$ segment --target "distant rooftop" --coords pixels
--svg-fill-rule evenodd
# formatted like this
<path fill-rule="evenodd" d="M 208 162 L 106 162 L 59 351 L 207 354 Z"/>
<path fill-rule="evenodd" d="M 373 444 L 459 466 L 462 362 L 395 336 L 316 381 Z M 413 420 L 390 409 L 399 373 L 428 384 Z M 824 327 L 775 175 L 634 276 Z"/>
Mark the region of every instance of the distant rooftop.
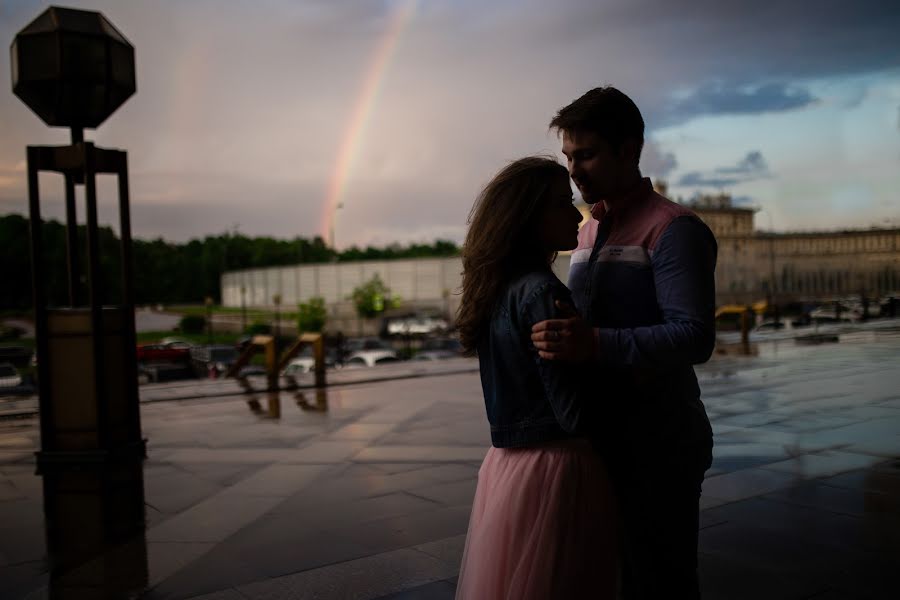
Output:
<path fill-rule="evenodd" d="M 743 212 L 755 212 L 758 208 L 746 206 L 739 206 L 735 205 L 733 198 L 730 194 L 722 192 L 717 194 L 701 194 L 686 200 L 677 197 L 678 202 L 693 209 L 708 210 L 738 211 Z M 668 196 L 668 183 L 662 180 L 658 180 L 654 182 L 654 189 L 663 196 Z"/>

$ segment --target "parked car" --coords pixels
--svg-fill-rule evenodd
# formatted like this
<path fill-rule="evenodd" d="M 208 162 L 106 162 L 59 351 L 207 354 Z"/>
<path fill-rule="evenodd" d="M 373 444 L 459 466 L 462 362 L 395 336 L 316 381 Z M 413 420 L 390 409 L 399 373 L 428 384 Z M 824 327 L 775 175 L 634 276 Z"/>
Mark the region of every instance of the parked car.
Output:
<path fill-rule="evenodd" d="M 0 363 L 0 389 L 9 388 L 15 388 L 22 385 L 22 378 L 15 366 L 8 362 Z"/>
<path fill-rule="evenodd" d="M 281 373 L 284 376 L 294 376 L 301 374 L 312 372 L 314 369 L 314 359 L 311 357 L 301 357 L 291 360 L 290 362 Z"/>
<path fill-rule="evenodd" d="M 861 312 L 854 308 L 843 306 L 838 310 L 832 306 L 823 306 L 810 312 L 809 317 L 814 322 L 824 323 L 847 322 L 855 322 L 861 320 Z"/>
<path fill-rule="evenodd" d="M 194 368 L 196 374 L 200 377 L 206 377 L 210 376 L 219 377 L 236 361 L 238 354 L 233 346 L 223 345 L 193 346 L 190 351 L 191 362 Z"/>
<path fill-rule="evenodd" d="M 382 328 L 382 334 L 389 336 L 421 336 L 437 334 L 446 332 L 449 327 L 447 320 L 440 316 L 421 313 L 414 313 L 406 315 L 390 317 L 385 317 Z"/>
<path fill-rule="evenodd" d="M 193 345 L 191 342 L 182 338 L 174 337 L 166 337 L 160 340 L 160 344 L 166 345 L 170 348 L 173 348 L 189 350 Z"/>
<path fill-rule="evenodd" d="M 29 348 L 23 346 L 13 345 L 0 346 L 0 362 L 7 362 L 16 367 L 26 367 L 33 362 L 34 352 Z"/>
<path fill-rule="evenodd" d="M 285 368 L 282 372 L 282 375 L 289 376 L 305 373 L 313 372 L 315 364 L 312 347 L 306 346 L 302 350 Z M 337 358 L 337 352 L 335 348 L 326 347 L 325 351 L 324 362 L 326 368 L 334 368 Z"/>
<path fill-rule="evenodd" d="M 456 358 L 462 356 L 462 347 L 458 339 L 452 338 L 433 338 L 424 340 L 421 348 L 414 357 L 414 360 L 441 360 L 451 358 Z"/>
<path fill-rule="evenodd" d="M 137 361 L 140 363 L 187 363 L 190 359 L 190 346 L 184 347 L 181 342 L 171 342 L 169 343 L 146 344 L 138 345 L 137 350 Z"/>
<path fill-rule="evenodd" d="M 350 338 L 345 341 L 343 347 L 345 353 L 350 354 L 365 350 L 394 350 L 387 342 L 376 337 L 365 337 L 363 338 Z"/>
<path fill-rule="evenodd" d="M 247 365 L 240 368 L 237 374 L 237 378 L 241 378 L 249 376 L 265 376 L 268 374 L 264 366 L 258 365 Z"/>
<path fill-rule="evenodd" d="M 377 365 L 399 362 L 400 360 L 394 350 L 380 349 L 375 350 L 363 350 L 352 354 L 345 360 L 344 364 L 345 368 L 364 367 L 373 367 Z"/>
<path fill-rule="evenodd" d="M 768 331 L 774 331 L 782 329 L 785 327 L 785 323 L 782 321 L 764 321 L 756 326 L 754 330 L 759 332 Z"/>

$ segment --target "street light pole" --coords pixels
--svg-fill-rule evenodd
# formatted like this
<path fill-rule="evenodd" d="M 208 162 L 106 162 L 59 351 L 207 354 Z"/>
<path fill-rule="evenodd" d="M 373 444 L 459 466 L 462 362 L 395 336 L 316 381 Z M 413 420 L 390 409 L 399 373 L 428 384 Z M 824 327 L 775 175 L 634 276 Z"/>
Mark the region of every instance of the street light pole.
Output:
<path fill-rule="evenodd" d="M 282 299 L 281 294 L 275 294 L 273 297 L 273 302 L 275 306 L 274 340 L 276 355 L 278 355 L 279 347 L 278 347 L 280 335 L 280 306 Z"/>
<path fill-rule="evenodd" d="M 242 333 L 243 335 L 247 330 L 246 302 L 246 286 L 242 284 L 240 288 L 241 298 L 241 311 Z"/>
<path fill-rule="evenodd" d="M 38 379 L 41 448 L 36 457 L 39 473 L 57 473 L 68 465 L 91 466 L 127 465 L 140 473 L 140 462 L 146 455 L 146 444 L 141 432 L 136 346 L 134 286 L 127 152 L 99 147 L 85 139 L 84 129 L 96 129 L 136 92 L 134 47 L 108 19 L 98 12 L 50 6 L 14 36 L 10 49 L 11 90 L 48 126 L 70 128 L 71 146 L 26 146 L 26 167 L 31 273 Z M 41 172 L 61 174 L 64 179 L 67 306 L 50 305 L 45 280 L 50 263 L 44 244 L 39 178 Z M 109 256 L 98 221 L 97 175 L 115 175 L 117 179 L 119 284 L 118 304 L 108 304 L 112 281 L 107 283 L 102 265 Z M 84 188 L 85 244 L 79 243 L 75 193 L 78 185 Z M 55 500 L 44 499 L 49 522 L 66 521 L 66 513 L 53 516 Z M 65 596 L 76 592 L 70 589 L 54 591 L 51 583 L 50 596 Z M 58 581 L 57 566 L 51 566 L 51 582 Z"/>
<path fill-rule="evenodd" d="M 765 209 L 761 209 L 757 212 L 763 212 L 767 215 L 767 219 L 769 223 L 768 240 L 769 262 L 769 296 L 773 309 L 775 322 L 778 323 L 780 320 L 780 312 L 777 304 L 776 295 L 776 284 L 775 261 L 774 245 L 775 235 L 772 216 L 771 212 Z"/>
<path fill-rule="evenodd" d="M 205 302 L 207 318 L 206 322 L 207 328 L 207 345 L 210 346 L 212 345 L 212 311 L 213 301 L 212 297 L 208 296 L 205 298 Z"/>
<path fill-rule="evenodd" d="M 329 234 L 330 234 L 329 244 L 333 251 L 337 254 L 337 250 L 335 238 L 335 229 L 338 209 L 339 210 L 343 208 L 343 203 L 338 203 L 333 211 L 331 221 Z"/>

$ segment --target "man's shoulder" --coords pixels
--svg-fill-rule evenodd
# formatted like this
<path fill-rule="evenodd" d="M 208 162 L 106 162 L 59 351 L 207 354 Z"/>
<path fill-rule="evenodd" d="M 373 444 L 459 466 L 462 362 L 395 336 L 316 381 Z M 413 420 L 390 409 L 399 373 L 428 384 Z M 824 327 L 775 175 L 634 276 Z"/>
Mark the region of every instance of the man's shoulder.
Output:
<path fill-rule="evenodd" d="M 655 191 L 651 191 L 638 211 L 635 211 L 634 219 L 646 228 L 659 229 L 664 229 L 676 219 L 684 217 L 689 218 L 699 218 L 690 208 L 669 199 Z"/>
<path fill-rule="evenodd" d="M 663 196 L 655 191 L 651 191 L 637 210 L 632 213 L 626 228 L 630 238 L 641 239 L 641 245 L 651 252 L 654 250 L 663 234 L 674 221 L 682 218 L 700 221 L 696 214 L 690 209 Z"/>

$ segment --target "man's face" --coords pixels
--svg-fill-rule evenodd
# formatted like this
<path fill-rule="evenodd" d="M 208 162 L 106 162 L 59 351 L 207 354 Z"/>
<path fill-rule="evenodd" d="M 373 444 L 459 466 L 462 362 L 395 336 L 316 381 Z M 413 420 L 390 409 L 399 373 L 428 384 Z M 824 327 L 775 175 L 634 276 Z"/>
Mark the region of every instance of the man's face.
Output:
<path fill-rule="evenodd" d="M 610 144 L 593 132 L 567 131 L 563 133 L 562 153 L 567 157 L 568 171 L 586 203 L 593 204 L 621 193 L 621 183 L 625 176 L 628 164 L 621 152 L 614 152 Z"/>

